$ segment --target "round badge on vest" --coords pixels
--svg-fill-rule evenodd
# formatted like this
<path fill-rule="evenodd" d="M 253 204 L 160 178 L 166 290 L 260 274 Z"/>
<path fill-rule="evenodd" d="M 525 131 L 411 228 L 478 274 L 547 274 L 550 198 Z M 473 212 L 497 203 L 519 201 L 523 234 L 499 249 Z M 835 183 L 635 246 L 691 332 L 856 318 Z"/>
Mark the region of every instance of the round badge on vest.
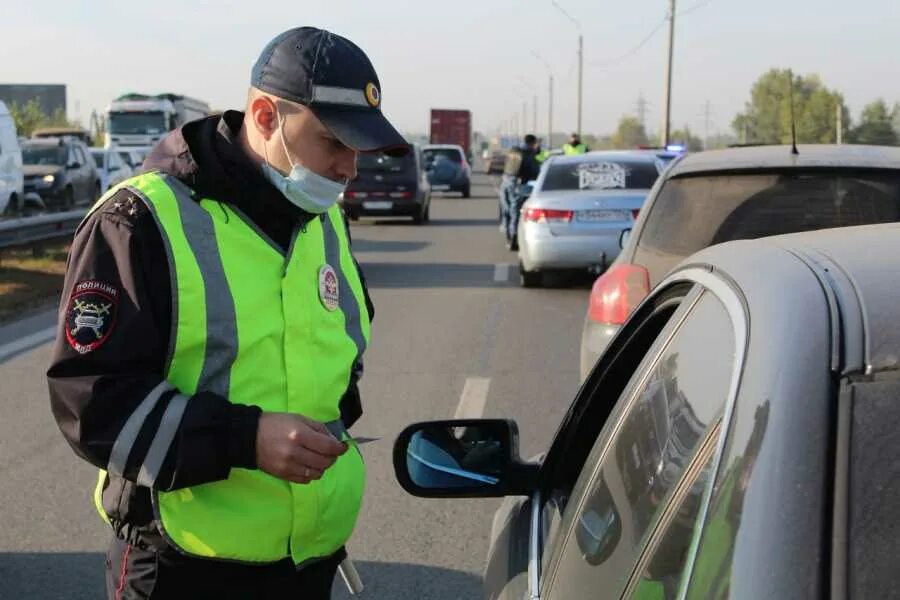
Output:
<path fill-rule="evenodd" d="M 319 295 L 322 305 L 329 311 L 335 311 L 339 305 L 339 289 L 337 275 L 333 267 L 326 263 L 320 268 L 318 276 L 319 284 Z"/>

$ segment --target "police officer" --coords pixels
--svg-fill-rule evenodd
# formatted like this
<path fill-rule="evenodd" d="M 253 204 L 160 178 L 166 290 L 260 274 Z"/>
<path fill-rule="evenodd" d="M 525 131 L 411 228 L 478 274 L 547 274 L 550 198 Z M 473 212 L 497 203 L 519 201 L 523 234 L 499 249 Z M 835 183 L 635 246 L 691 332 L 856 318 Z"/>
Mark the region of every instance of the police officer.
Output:
<path fill-rule="evenodd" d="M 76 232 L 66 275 L 57 336 L 48 377 L 53 413 L 62 432 L 77 454 L 101 469 L 95 491 L 95 507 L 114 532 L 106 561 L 108 598 L 327 598 L 357 517 L 364 486 L 364 463 L 346 429 L 362 415 L 357 384 L 374 314 L 337 199 L 355 173 L 357 153 L 380 150 L 403 154 L 408 145 L 381 113 L 379 80 L 366 54 L 348 39 L 307 26 L 282 33 L 266 46 L 253 68 L 246 110 L 190 122 L 164 139 L 146 160 L 144 173 L 114 188 L 101 199 Z"/>
<path fill-rule="evenodd" d="M 564 144 L 563 151 L 565 155 L 578 155 L 587 153 L 589 149 L 580 139 L 579 134 L 573 132 L 568 143 Z"/>
<path fill-rule="evenodd" d="M 527 134 L 524 138 L 522 146 L 512 150 L 508 156 L 501 185 L 501 199 L 503 210 L 501 220 L 501 228 L 506 237 L 506 248 L 514 252 L 518 249 L 517 240 L 517 231 L 519 220 L 519 212 L 524 201 L 517 192 L 519 186 L 536 179 L 540 171 L 540 165 L 536 158 L 539 149 L 537 137 L 532 134 Z"/>

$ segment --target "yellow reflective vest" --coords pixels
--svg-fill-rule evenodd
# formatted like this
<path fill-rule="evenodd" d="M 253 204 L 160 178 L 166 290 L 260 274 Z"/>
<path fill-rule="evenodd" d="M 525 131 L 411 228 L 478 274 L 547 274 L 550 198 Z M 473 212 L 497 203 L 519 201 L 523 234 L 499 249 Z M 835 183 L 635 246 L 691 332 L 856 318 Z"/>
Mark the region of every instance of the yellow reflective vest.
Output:
<path fill-rule="evenodd" d="M 366 349 L 371 330 L 361 281 L 352 256 L 340 209 L 337 205 L 296 232 L 288 256 L 228 205 L 211 199 L 198 199 L 179 179 L 150 172 L 127 181 L 106 194 L 97 207 L 124 185 L 142 199 L 153 214 L 168 254 L 173 294 L 173 341 L 162 388 L 178 390 L 166 409 L 177 429 L 179 411 L 199 391 L 212 391 L 234 403 L 260 406 L 264 412 L 293 412 L 327 424 L 352 446 L 317 480 L 303 486 L 280 480 L 260 470 L 232 468 L 228 479 L 169 492 L 152 490 L 153 509 L 162 533 L 169 543 L 184 553 L 199 557 L 261 563 L 291 558 L 297 564 L 333 554 L 349 539 L 356 522 L 363 494 L 365 471 L 361 455 L 340 424 L 339 402 L 347 387 L 353 365 Z M 99 501 L 105 475 L 102 471 L 94 500 L 102 517 L 107 518 Z"/>

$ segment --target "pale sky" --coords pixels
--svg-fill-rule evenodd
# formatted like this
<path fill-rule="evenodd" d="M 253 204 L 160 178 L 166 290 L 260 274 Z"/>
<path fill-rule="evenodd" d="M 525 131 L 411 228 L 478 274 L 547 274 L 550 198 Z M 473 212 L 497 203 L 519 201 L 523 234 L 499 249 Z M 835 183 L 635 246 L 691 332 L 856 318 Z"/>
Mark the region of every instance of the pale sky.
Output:
<path fill-rule="evenodd" d="M 86 123 L 92 109 L 102 110 L 112 98 L 125 92 L 180 93 L 207 100 L 214 108 L 240 108 L 244 102 L 251 66 L 267 41 L 283 30 L 300 25 L 318 25 L 352 39 L 369 54 L 381 78 L 384 111 L 403 132 L 427 132 L 429 107 L 468 108 L 473 112 L 476 129 L 492 134 L 527 102 L 527 119 L 531 130 L 533 95 L 538 95 L 538 134 L 547 128 L 547 67 L 530 53 L 533 49 L 550 63 L 554 76 L 554 131 L 572 131 L 576 122 L 576 27 L 547 0 L 330 0 L 326 2 L 266 0 L 194 0 L 112 1 L 30 0 L 5 11 L 0 39 L 0 83 L 64 83 L 68 85 L 69 114 Z M 706 101 L 712 106 L 710 133 L 730 130 L 730 121 L 748 98 L 752 82 L 769 67 L 792 67 L 796 73 L 818 72 L 828 86 L 844 93 L 855 120 L 864 104 L 878 97 L 900 102 L 900 0 L 678 0 L 675 42 L 673 126 L 689 125 L 702 136 Z M 585 48 L 583 132 L 610 133 L 622 113 L 635 113 L 639 94 L 646 97 L 648 130 L 660 129 L 666 30 L 663 26 L 642 48 L 610 67 L 599 66 L 631 52 L 665 17 L 667 0 L 556 0 L 580 24 Z"/>

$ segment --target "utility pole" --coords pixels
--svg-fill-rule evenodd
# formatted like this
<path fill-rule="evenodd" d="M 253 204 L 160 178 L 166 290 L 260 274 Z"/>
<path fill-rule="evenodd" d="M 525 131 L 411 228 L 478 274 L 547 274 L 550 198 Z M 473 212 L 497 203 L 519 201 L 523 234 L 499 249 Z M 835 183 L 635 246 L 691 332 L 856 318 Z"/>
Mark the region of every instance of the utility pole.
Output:
<path fill-rule="evenodd" d="M 527 110 L 527 101 L 523 101 L 522 106 L 522 125 L 523 131 L 528 129 Z M 524 133 L 528 133 L 527 131 Z"/>
<path fill-rule="evenodd" d="M 578 42 L 578 87 L 577 110 L 577 128 L 576 130 L 580 138 L 582 131 L 582 113 L 583 87 L 583 35 L 579 33 Z"/>
<path fill-rule="evenodd" d="M 836 107 L 836 144 L 842 144 L 843 134 L 843 115 L 842 104 L 839 100 Z"/>
<path fill-rule="evenodd" d="M 712 110 L 711 102 L 708 99 L 705 104 L 703 113 L 704 117 L 704 150 L 709 149 L 709 134 L 710 122 Z"/>
<path fill-rule="evenodd" d="M 668 0 L 669 7 L 668 12 L 669 27 L 668 50 L 666 68 L 664 102 L 664 113 L 661 140 L 663 146 L 668 145 L 670 136 L 672 88 L 673 64 L 674 35 L 675 31 L 675 10 L 676 0 Z"/>
<path fill-rule="evenodd" d="M 636 115 L 641 124 L 642 128 L 646 129 L 646 116 L 648 109 L 648 103 L 644 96 L 642 92 L 638 95 Z"/>
<path fill-rule="evenodd" d="M 553 110 L 553 74 L 551 65 L 540 55 L 532 49 L 531 51 L 532 55 L 540 61 L 544 63 L 548 71 L 549 76 L 548 97 L 548 124 L 547 149 L 552 148 Z"/>
<path fill-rule="evenodd" d="M 552 131 L 553 127 L 552 123 L 553 117 L 553 77 L 552 72 L 549 76 L 549 98 L 548 105 L 549 103 L 548 118 L 548 132 L 547 139 L 548 149 L 552 149 Z"/>
<path fill-rule="evenodd" d="M 579 136 L 582 134 L 582 108 L 583 86 L 583 37 L 580 23 L 561 6 L 555 0 L 551 0 L 551 4 L 573 24 L 579 32 L 578 41 L 578 64 L 577 103 L 577 125 L 576 130 Z"/>

